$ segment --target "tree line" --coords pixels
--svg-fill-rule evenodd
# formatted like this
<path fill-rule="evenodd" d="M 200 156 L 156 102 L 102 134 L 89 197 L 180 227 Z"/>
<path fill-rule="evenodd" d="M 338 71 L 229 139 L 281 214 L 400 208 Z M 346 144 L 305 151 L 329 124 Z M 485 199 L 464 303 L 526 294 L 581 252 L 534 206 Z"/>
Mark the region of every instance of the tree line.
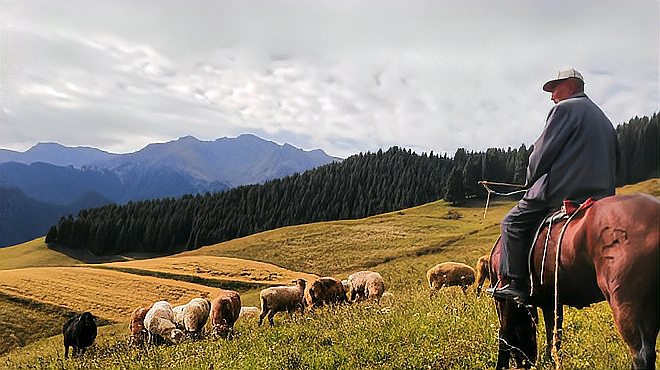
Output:
<path fill-rule="evenodd" d="M 399 147 L 354 155 L 341 162 L 332 163 L 303 173 L 269 181 L 263 184 L 243 186 L 223 192 L 202 194 L 129 203 L 122 205 L 115 204 L 80 211 L 77 217 L 69 216 L 63 218 L 49 230 L 45 241 L 79 249 L 87 249 L 98 256 L 129 252 L 166 253 L 184 249 L 191 249 L 285 226 L 322 221 L 360 218 L 419 205 L 443 198 L 458 205 L 468 198 L 483 198 L 487 194 L 477 182 L 481 180 L 524 184 L 528 160 L 533 148 L 522 145 L 516 149 L 489 149 L 483 152 L 468 152 L 461 148 L 452 157 L 430 153 L 419 154 Z M 650 117 L 635 118 L 617 127 L 621 158 L 617 184 L 622 185 L 658 176 L 658 113 Z"/>

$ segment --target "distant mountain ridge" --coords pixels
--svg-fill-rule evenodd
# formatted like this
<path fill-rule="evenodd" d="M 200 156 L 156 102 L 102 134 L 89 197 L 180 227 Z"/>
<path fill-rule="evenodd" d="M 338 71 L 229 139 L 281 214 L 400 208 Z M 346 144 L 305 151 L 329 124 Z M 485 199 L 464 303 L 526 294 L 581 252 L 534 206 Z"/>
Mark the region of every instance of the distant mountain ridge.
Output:
<path fill-rule="evenodd" d="M 270 180 L 306 171 L 342 159 L 329 156 L 321 150 L 306 151 L 287 144 L 281 145 L 250 134 L 246 134 L 233 138 L 224 137 L 213 141 L 201 141 L 189 135 L 166 143 L 153 143 L 134 153 L 115 154 L 88 147 L 69 147 L 55 143 L 39 143 L 23 153 L 0 148 L 0 186 L 16 188 L 27 198 L 51 206 L 65 206 L 77 200 L 86 193 L 95 192 L 109 203 L 120 203 L 201 193 L 223 191 L 242 185 L 263 183 Z M 6 231 L 0 230 L 0 246 L 5 245 L 2 241 Z M 0 207 L 6 207 L 4 199 L 0 198 Z M 55 224 L 60 216 L 51 221 Z M 20 202 L 26 205 L 33 204 L 29 202 Z"/>
<path fill-rule="evenodd" d="M 112 202 L 98 193 L 89 191 L 82 194 L 75 200 L 65 205 L 54 205 L 35 200 L 25 195 L 20 189 L 13 187 L 0 187 L 0 246 L 14 245 L 44 235 L 53 222 L 57 222 L 65 214 L 76 214 L 82 209 L 102 206 Z"/>
<path fill-rule="evenodd" d="M 0 149 L 0 163 L 9 162 L 16 162 L 26 164 L 38 162 L 43 162 L 59 166 L 67 166 L 71 165 L 78 168 L 97 162 L 108 160 L 119 155 L 111 153 L 98 149 L 90 147 L 68 147 L 57 143 L 50 142 L 46 143 L 39 143 L 24 152 L 13 151 L 6 149 Z"/>

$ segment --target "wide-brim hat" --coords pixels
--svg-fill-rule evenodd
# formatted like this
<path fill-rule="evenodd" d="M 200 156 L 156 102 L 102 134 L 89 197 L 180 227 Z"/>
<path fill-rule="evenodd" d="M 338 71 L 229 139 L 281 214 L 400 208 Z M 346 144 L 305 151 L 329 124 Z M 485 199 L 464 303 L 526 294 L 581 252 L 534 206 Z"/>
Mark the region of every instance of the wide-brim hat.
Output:
<path fill-rule="evenodd" d="M 561 82 L 569 78 L 576 78 L 580 80 L 584 83 L 584 79 L 581 73 L 574 69 L 575 68 L 571 68 L 566 70 L 559 70 L 557 78 L 551 80 L 547 82 L 543 85 L 543 90 L 547 92 L 552 92 L 556 85 Z"/>

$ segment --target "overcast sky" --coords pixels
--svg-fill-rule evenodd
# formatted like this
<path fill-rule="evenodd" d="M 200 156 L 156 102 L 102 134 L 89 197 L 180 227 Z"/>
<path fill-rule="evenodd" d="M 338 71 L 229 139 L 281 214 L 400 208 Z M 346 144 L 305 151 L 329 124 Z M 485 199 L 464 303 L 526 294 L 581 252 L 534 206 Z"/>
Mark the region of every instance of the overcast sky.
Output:
<path fill-rule="evenodd" d="M 657 0 L 635 1 L 320 1 L 0 1 L 0 148 L 26 150 L 37 142 L 52 141 L 71 146 L 91 146 L 118 153 L 137 151 L 150 142 L 165 142 L 190 134 L 205 141 L 250 132 L 266 139 L 307 149 L 319 148 L 339 157 L 396 145 L 419 151 L 453 154 L 459 146 L 472 150 L 531 144 L 539 134 L 552 103 L 540 86 L 563 68 L 574 67 L 585 75 L 587 93 L 617 125 L 636 115 L 649 115 L 659 109 L 659 6 Z"/>

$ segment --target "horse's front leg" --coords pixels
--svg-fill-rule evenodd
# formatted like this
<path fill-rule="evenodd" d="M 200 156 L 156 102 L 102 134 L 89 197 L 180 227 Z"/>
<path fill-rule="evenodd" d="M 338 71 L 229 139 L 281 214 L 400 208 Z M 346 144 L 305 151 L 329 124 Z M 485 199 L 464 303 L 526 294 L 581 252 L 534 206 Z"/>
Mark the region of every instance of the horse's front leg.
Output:
<path fill-rule="evenodd" d="M 549 307 L 544 307 L 542 309 L 545 326 L 546 336 L 545 360 L 552 360 L 552 345 L 554 326 L 554 310 Z"/>
<path fill-rule="evenodd" d="M 499 339 L 498 354 L 496 369 L 499 370 L 504 369 L 508 369 L 511 367 L 509 366 L 511 357 L 510 348 L 502 337 L 502 330 L 500 329 L 498 336 Z"/>

